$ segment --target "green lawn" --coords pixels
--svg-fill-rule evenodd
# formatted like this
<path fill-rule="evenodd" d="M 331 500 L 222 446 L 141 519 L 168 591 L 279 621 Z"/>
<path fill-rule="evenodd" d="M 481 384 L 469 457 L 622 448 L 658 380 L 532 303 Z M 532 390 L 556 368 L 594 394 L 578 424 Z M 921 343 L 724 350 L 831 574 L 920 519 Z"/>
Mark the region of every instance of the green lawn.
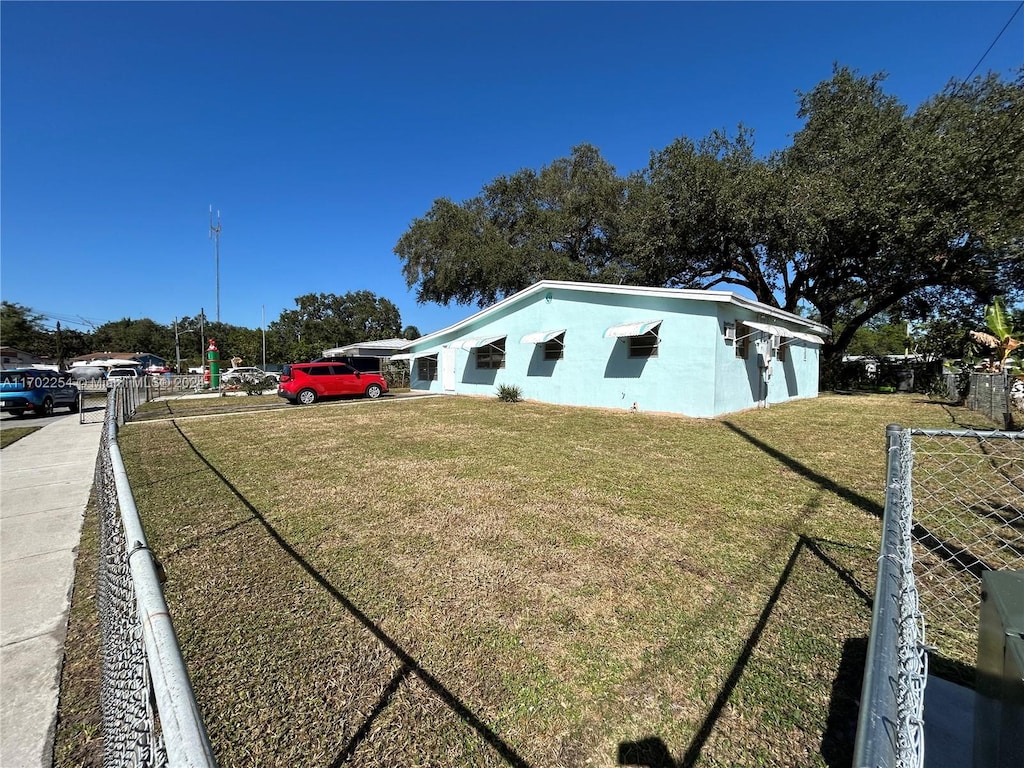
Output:
<path fill-rule="evenodd" d="M 265 410 L 289 405 L 275 393 L 249 396 L 197 397 L 193 396 L 165 397 L 157 401 L 141 404 L 132 420 L 143 421 L 188 416 L 214 415 L 252 410 Z"/>
<path fill-rule="evenodd" d="M 42 428 L 34 425 L 26 427 L 11 427 L 0 430 L 0 449 L 4 448 L 22 438 Z"/>
<path fill-rule="evenodd" d="M 910 395 L 829 396 L 707 421 L 470 398 L 443 398 L 273 410 L 220 418 L 128 424 L 120 440 L 151 545 L 168 571 L 167 598 L 220 766 L 378 766 L 849 765 L 884 497 L 884 426 L 891 422 L 927 427 L 951 426 L 960 413 Z M 68 721 L 59 735 L 58 756 L 80 754 L 85 728 Z"/>

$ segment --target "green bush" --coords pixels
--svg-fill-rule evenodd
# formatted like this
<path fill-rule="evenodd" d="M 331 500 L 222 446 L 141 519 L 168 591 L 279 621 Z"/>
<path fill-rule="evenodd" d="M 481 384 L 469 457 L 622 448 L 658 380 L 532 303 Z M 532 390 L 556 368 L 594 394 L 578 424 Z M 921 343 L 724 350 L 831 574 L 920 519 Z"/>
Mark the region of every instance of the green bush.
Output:
<path fill-rule="evenodd" d="M 523 400 L 521 388 L 515 385 L 506 384 L 502 384 L 497 387 L 497 396 L 500 401 L 514 403 Z"/>

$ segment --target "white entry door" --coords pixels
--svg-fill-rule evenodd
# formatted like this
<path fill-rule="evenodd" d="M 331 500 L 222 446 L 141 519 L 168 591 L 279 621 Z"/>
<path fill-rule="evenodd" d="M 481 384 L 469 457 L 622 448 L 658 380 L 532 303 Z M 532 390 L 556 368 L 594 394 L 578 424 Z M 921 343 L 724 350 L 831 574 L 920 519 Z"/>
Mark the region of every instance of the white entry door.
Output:
<path fill-rule="evenodd" d="M 445 346 L 441 348 L 442 384 L 443 391 L 448 392 L 454 392 L 456 379 L 456 350 Z"/>

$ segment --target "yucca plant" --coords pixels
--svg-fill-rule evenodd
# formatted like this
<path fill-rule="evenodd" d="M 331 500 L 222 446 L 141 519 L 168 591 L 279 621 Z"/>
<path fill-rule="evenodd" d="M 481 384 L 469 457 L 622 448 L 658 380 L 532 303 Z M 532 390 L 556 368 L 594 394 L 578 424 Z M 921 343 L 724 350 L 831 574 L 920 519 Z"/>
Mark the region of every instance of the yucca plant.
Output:
<path fill-rule="evenodd" d="M 497 395 L 498 399 L 504 402 L 509 402 L 513 403 L 522 401 L 522 392 L 521 388 L 515 385 L 506 384 L 502 384 L 497 386 Z"/>

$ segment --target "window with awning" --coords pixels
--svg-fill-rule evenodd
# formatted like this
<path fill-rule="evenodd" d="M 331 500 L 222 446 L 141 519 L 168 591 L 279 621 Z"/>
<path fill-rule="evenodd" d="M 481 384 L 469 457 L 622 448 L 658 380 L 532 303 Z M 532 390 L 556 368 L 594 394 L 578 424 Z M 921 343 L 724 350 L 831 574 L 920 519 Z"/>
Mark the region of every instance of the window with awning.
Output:
<path fill-rule="evenodd" d="M 501 336 L 494 337 L 472 347 L 475 353 L 476 363 L 476 368 L 489 370 L 505 368 L 505 345 L 506 335 Z"/>
<path fill-rule="evenodd" d="M 543 359 L 546 361 L 552 361 L 562 359 L 564 355 L 564 336 L 566 329 L 557 329 L 532 333 L 522 337 L 521 342 L 525 344 L 543 345 Z"/>
<path fill-rule="evenodd" d="M 661 318 L 649 320 L 625 323 L 609 327 L 605 332 L 605 338 L 616 338 L 628 343 L 628 357 L 633 358 L 648 358 L 657 356 L 659 341 L 658 331 L 662 322 Z"/>

